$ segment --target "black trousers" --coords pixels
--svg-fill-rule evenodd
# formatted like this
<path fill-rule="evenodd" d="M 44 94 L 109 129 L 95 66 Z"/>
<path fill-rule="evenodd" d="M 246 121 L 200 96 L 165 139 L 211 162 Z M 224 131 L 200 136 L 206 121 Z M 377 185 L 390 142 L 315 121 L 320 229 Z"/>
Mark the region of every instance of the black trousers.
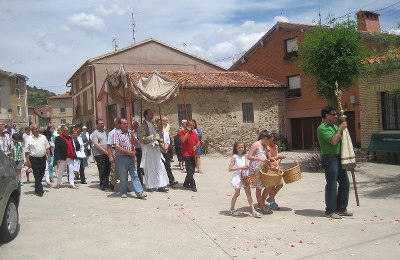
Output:
<path fill-rule="evenodd" d="M 33 169 L 33 173 L 35 180 L 35 192 L 38 193 L 43 193 L 43 189 L 42 180 L 44 176 L 46 167 L 46 156 L 40 157 L 34 157 L 30 156 L 29 158 L 31 165 L 32 171 Z"/>
<path fill-rule="evenodd" d="M 136 154 L 137 171 L 139 179 L 142 185 L 143 185 L 144 168 L 140 168 L 141 161 L 142 155 L 142 149 L 140 148 L 135 148 Z"/>
<path fill-rule="evenodd" d="M 109 185 L 109 178 L 111 166 L 111 164 L 107 155 L 105 154 L 101 154 L 103 155 L 94 156 L 95 158 L 99 173 L 100 187 L 108 187 Z"/>
<path fill-rule="evenodd" d="M 194 179 L 195 165 L 195 158 L 193 157 L 184 157 L 186 171 L 187 173 L 184 183 L 184 186 L 189 187 L 196 187 L 196 184 Z"/>
<path fill-rule="evenodd" d="M 85 182 L 86 181 L 84 169 L 85 168 L 83 164 L 83 160 L 84 160 L 83 158 L 79 158 L 80 162 L 80 179 L 81 183 Z"/>
<path fill-rule="evenodd" d="M 163 162 L 166 170 L 169 181 L 170 184 L 175 181 L 175 179 L 171 169 L 171 165 L 170 158 L 168 154 L 169 153 L 162 153 L 164 158 Z"/>

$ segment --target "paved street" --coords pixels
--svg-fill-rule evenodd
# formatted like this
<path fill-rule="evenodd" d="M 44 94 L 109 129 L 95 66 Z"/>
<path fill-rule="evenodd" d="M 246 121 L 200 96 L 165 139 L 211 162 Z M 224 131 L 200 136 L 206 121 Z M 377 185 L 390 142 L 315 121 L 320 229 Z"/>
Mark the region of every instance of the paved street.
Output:
<path fill-rule="evenodd" d="M 20 233 L 14 241 L 0 246 L 0 259 L 190 259 L 386 259 L 398 259 L 400 252 L 400 166 L 371 163 L 362 163 L 356 172 L 361 206 L 357 208 L 352 188 L 350 194 L 349 210 L 354 212 L 354 217 L 338 220 L 331 220 L 324 217 L 324 174 L 303 172 L 303 178 L 297 182 L 285 185 L 276 198 L 282 210 L 258 219 L 248 216 L 248 205 L 243 191 L 237 202 L 237 208 L 244 213 L 238 217 L 229 216 L 228 212 L 233 189 L 230 185 L 231 173 L 227 172 L 229 157 L 210 155 L 202 158 L 204 174 L 195 174 L 198 187 L 197 193 L 181 188 L 171 189 L 169 193 L 148 193 L 148 201 L 136 199 L 134 194 L 126 199 L 121 199 L 118 193 L 99 191 L 96 165 L 92 163 L 86 171 L 88 178 L 88 185 L 79 185 L 79 190 L 45 188 L 46 192 L 43 198 L 33 195 L 33 183 L 24 186 L 20 207 Z M 174 173 L 177 180 L 182 183 L 185 175 L 174 164 Z M 305 157 L 305 154 L 287 152 L 286 155 Z"/>

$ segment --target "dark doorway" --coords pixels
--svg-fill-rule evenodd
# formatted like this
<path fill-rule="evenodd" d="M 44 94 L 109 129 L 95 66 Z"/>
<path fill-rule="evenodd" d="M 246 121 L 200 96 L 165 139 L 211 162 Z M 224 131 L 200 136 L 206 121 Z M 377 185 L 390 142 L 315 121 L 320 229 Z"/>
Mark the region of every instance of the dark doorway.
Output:
<path fill-rule="evenodd" d="M 306 118 L 295 118 L 291 119 L 292 145 L 292 149 L 314 149 L 315 145 L 317 142 L 316 129 L 321 122 L 321 117 L 308 117 Z"/>
<path fill-rule="evenodd" d="M 108 105 L 107 110 L 107 126 L 106 126 L 108 131 L 114 129 L 114 119 L 117 118 L 117 105 L 115 104 L 111 104 L 113 105 Z"/>

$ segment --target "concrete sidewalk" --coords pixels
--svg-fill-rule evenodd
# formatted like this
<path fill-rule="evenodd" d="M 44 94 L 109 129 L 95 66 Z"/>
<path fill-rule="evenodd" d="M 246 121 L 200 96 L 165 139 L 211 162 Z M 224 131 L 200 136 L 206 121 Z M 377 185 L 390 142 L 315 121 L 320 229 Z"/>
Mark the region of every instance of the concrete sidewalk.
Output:
<path fill-rule="evenodd" d="M 357 208 L 352 188 L 350 194 L 349 210 L 354 212 L 354 216 L 339 220 L 331 220 L 324 217 L 324 174 L 304 172 L 300 181 L 284 186 L 276 199 L 282 209 L 258 219 L 248 215 L 249 209 L 243 190 L 236 207 L 243 213 L 238 217 L 229 216 L 228 211 L 233 190 L 230 185 L 231 174 L 227 171 L 230 157 L 210 155 L 202 157 L 203 173 L 194 175 L 199 189 L 197 193 L 182 188 L 170 189 L 169 193 L 149 192 L 147 201 L 137 199 L 133 196 L 121 200 L 118 193 L 99 191 L 97 167 L 92 162 L 86 170 L 88 185 L 78 184 L 79 190 L 45 188 L 46 192 L 42 198 L 33 195 L 33 183 L 23 186 L 20 208 L 20 233 L 14 241 L 0 246 L 0 259 L 112 259 L 269 259 L 274 258 L 285 259 L 399 259 L 400 245 L 400 166 L 371 163 L 362 163 L 356 172 L 361 205 Z M 179 183 L 183 182 L 186 173 L 181 172 L 174 162 L 173 172 Z M 287 152 L 282 154 L 304 158 L 306 153 Z"/>

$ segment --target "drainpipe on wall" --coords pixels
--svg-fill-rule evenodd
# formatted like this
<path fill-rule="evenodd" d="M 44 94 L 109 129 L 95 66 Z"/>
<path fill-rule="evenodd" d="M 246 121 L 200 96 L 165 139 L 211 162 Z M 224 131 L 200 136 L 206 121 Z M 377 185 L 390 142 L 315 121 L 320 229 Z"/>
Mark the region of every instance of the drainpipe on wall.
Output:
<path fill-rule="evenodd" d="M 93 70 L 93 74 L 94 86 L 94 97 L 95 113 L 95 118 L 94 118 L 96 121 L 98 113 L 97 100 L 97 87 L 96 76 L 95 67 L 93 64 L 89 66 L 92 66 Z"/>
<path fill-rule="evenodd" d="M 27 126 L 31 125 L 29 123 L 29 121 L 28 107 L 27 98 L 28 94 L 27 89 L 28 91 L 26 81 L 25 79 L 25 111 L 26 109 L 25 114 L 26 112 L 25 117 L 25 122 L 27 125 Z"/>

